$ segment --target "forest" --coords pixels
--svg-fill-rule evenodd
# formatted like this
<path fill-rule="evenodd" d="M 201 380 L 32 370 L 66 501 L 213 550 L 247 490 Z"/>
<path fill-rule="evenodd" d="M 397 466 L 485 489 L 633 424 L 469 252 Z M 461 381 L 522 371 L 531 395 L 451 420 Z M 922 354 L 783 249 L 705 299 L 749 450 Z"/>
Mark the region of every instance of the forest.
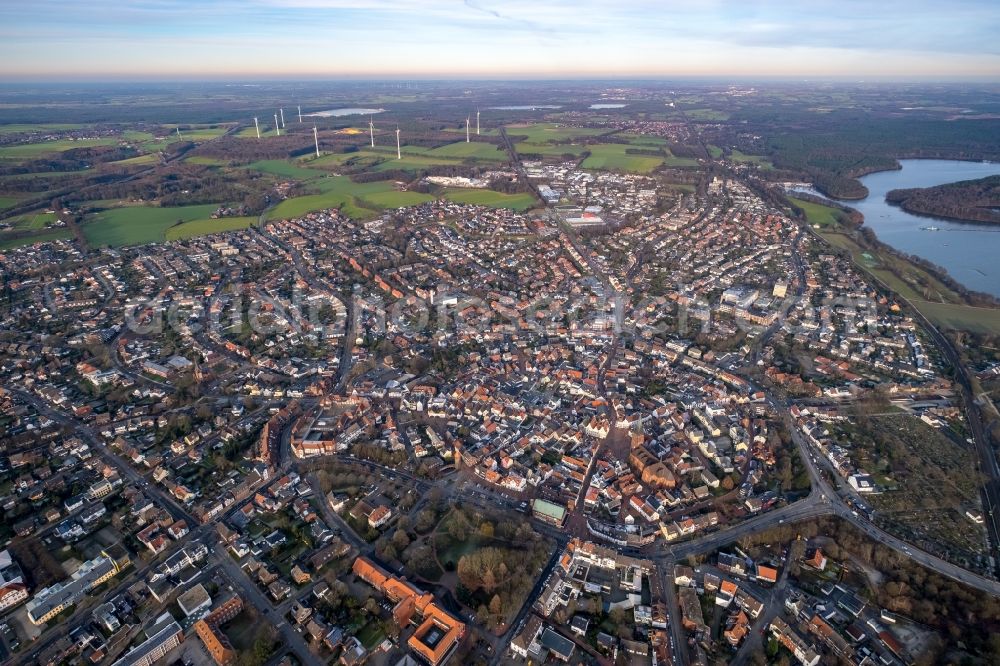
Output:
<path fill-rule="evenodd" d="M 886 200 L 901 207 L 911 213 L 957 220 L 993 224 L 1000 224 L 1000 176 L 992 176 L 986 178 L 947 184 L 926 188 L 898 189 L 889 191 L 886 195 Z"/>

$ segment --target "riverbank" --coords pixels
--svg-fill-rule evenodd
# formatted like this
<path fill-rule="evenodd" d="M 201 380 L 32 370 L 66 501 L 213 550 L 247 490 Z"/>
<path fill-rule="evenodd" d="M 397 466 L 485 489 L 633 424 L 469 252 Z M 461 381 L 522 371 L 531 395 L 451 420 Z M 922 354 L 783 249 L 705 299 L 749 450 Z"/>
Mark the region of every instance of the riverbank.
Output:
<path fill-rule="evenodd" d="M 805 212 L 810 231 L 831 247 L 848 254 L 859 268 L 870 275 L 887 290 L 895 294 L 941 328 L 987 333 L 1000 329 L 1000 301 L 988 294 L 970 291 L 951 277 L 947 271 L 920 258 L 908 255 L 879 240 L 870 227 L 859 227 L 847 222 L 845 210 L 851 212 L 851 222 L 856 217 L 863 220 L 861 213 L 842 204 L 831 205 L 814 201 L 819 197 L 806 195 L 813 206 Z M 804 209 L 790 202 L 793 209 Z"/>

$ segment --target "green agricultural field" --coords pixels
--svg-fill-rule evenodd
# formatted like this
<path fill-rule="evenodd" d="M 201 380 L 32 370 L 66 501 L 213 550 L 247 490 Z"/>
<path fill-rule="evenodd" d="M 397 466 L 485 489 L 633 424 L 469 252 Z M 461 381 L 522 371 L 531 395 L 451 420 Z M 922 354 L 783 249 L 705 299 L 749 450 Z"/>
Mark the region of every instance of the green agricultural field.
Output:
<path fill-rule="evenodd" d="M 450 188 L 443 191 L 441 196 L 449 200 L 459 203 L 488 206 L 498 208 L 510 208 L 517 211 L 523 211 L 537 206 L 537 201 L 530 193 L 507 194 L 485 189 Z"/>
<path fill-rule="evenodd" d="M 17 203 L 18 199 L 14 197 L 10 196 L 0 196 L 0 210 L 6 209 L 12 207 Z"/>
<path fill-rule="evenodd" d="M 145 154 L 130 158 L 111 162 L 111 164 L 123 166 L 146 165 L 158 163 L 160 160 L 159 156 L 154 154 Z"/>
<path fill-rule="evenodd" d="M 587 146 L 576 144 L 550 144 L 523 142 L 515 144 L 515 149 L 519 155 L 540 155 L 550 157 L 560 157 L 564 155 L 570 155 L 577 157 L 587 150 Z"/>
<path fill-rule="evenodd" d="M 211 214 L 219 207 L 214 204 L 166 208 L 152 207 L 131 207 L 111 209 L 92 214 L 82 227 L 85 238 L 92 246 L 119 246 L 143 244 L 164 241 L 167 229 L 180 223 L 209 219 Z"/>
<path fill-rule="evenodd" d="M 381 208 L 395 208 L 413 206 L 430 201 L 434 199 L 432 195 L 411 191 L 403 191 L 389 190 L 387 191 L 370 193 L 358 198 L 362 205 L 366 207 Z"/>
<path fill-rule="evenodd" d="M 617 171 L 624 171 L 638 173 L 649 173 L 664 163 L 664 158 L 654 156 L 629 154 L 625 152 L 630 146 L 622 144 L 598 144 L 587 147 L 591 154 L 582 162 L 582 168 L 587 169 Z"/>
<path fill-rule="evenodd" d="M 699 163 L 697 159 L 686 157 L 680 157 L 670 154 L 664 158 L 664 165 L 670 167 L 676 167 L 680 168 L 687 167 L 695 167 L 699 165 Z"/>
<path fill-rule="evenodd" d="M 824 227 L 835 227 L 840 225 L 838 219 L 840 211 L 834 208 L 809 201 L 789 196 L 789 200 L 804 211 L 809 224 Z"/>
<path fill-rule="evenodd" d="M 364 155 L 384 160 L 373 166 L 375 171 L 385 171 L 398 169 L 408 171 L 418 171 L 428 167 L 444 165 L 457 165 L 462 162 L 454 158 L 429 155 L 403 153 L 402 159 L 397 159 L 394 154 L 365 151 Z"/>
<path fill-rule="evenodd" d="M 169 241 L 186 239 L 216 233 L 245 229 L 251 227 L 258 221 L 258 217 L 226 217 L 217 219 L 204 219 L 194 220 L 168 228 L 164 234 L 165 239 Z"/>
<path fill-rule="evenodd" d="M 339 208 L 348 216 L 358 218 L 369 218 L 379 214 L 375 207 L 394 207 L 401 204 L 395 202 L 408 197 L 393 198 L 384 196 L 377 202 L 370 198 L 379 194 L 396 193 L 392 183 L 387 181 L 379 181 L 367 183 L 355 183 L 345 176 L 335 176 L 314 181 L 309 184 L 317 193 L 288 199 L 282 202 L 269 212 L 268 219 L 285 219 L 299 217 L 307 213 L 333 208 Z M 399 193 L 403 194 L 418 194 L 416 193 Z"/>
<path fill-rule="evenodd" d="M 627 140 L 631 144 L 635 146 L 666 146 L 669 142 L 662 137 L 643 135 L 622 133 L 614 136 Z"/>
<path fill-rule="evenodd" d="M 494 144 L 479 142 L 468 142 L 461 141 L 433 149 L 426 154 L 438 157 L 449 157 L 463 159 L 506 160 L 507 156 L 506 152 L 501 150 Z"/>
<path fill-rule="evenodd" d="M 569 140 L 580 137 L 596 136 L 608 133 L 606 129 L 570 127 L 564 126 L 554 123 L 537 123 L 526 125 L 510 125 L 506 127 L 508 135 L 512 137 L 526 137 L 523 142 L 535 144 Z"/>
<path fill-rule="evenodd" d="M 184 159 L 184 162 L 196 165 L 207 166 L 224 166 L 228 163 L 225 160 L 217 158 L 200 156 L 192 156 Z"/>
<path fill-rule="evenodd" d="M 0 251 L 7 250 L 26 245 L 42 242 L 47 242 L 57 240 L 64 240 L 72 238 L 72 232 L 67 229 L 63 228 L 59 229 L 48 230 L 27 236 L 12 238 L 8 235 L 0 234 Z"/>
<path fill-rule="evenodd" d="M 120 141 L 115 138 L 96 138 L 88 139 L 70 140 L 66 139 L 29 144 L 17 145 L 0 147 L 0 159 L 11 160 L 20 160 L 33 159 L 43 155 L 61 152 L 76 148 L 115 145 Z"/>
<path fill-rule="evenodd" d="M 262 160 L 248 164 L 246 167 L 265 173 L 285 178 L 300 180 L 310 180 L 327 176 L 325 172 L 313 169 L 305 168 L 284 160 Z"/>

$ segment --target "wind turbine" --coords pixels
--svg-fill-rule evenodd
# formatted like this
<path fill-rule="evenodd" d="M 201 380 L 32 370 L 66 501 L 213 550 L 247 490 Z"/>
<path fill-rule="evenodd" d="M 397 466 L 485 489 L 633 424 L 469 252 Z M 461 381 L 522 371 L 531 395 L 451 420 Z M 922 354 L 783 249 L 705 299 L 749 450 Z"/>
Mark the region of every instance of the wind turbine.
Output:
<path fill-rule="evenodd" d="M 370 130 L 371 147 L 373 148 L 375 147 L 374 140 L 374 127 L 372 117 L 370 116 L 369 128 Z"/>
<path fill-rule="evenodd" d="M 278 115 L 274 114 L 275 127 L 276 135 L 280 137 L 280 127 L 278 123 Z"/>
<path fill-rule="evenodd" d="M 480 134 L 480 111 L 478 107 L 477 108 L 477 115 L 476 113 L 477 119 L 477 136 L 481 135 Z"/>
<path fill-rule="evenodd" d="M 257 117 L 254 117 L 254 119 L 256 131 L 257 138 L 260 139 L 261 137 L 259 126 L 258 119 Z"/>
<path fill-rule="evenodd" d="M 470 141 L 470 124 L 471 116 L 467 116 L 465 128 L 466 130 L 466 142 L 469 143 Z"/>
<path fill-rule="evenodd" d="M 285 122 L 283 112 L 283 108 L 280 108 L 279 110 L 281 122 L 281 127 L 284 128 L 285 126 Z"/>
<path fill-rule="evenodd" d="M 179 127 L 180 126 L 175 127 L 175 128 L 178 138 L 181 139 L 182 137 Z"/>
<path fill-rule="evenodd" d="M 400 134 L 400 130 L 397 125 L 396 131 L 397 147 L 397 159 L 401 160 Z"/>
<path fill-rule="evenodd" d="M 302 123 L 302 116 L 301 111 L 301 107 L 300 105 L 297 107 L 298 111 L 298 117 L 299 123 Z"/>
<path fill-rule="evenodd" d="M 314 125 L 313 132 L 314 130 L 314 137 L 316 157 L 318 158 L 320 155 L 318 140 L 318 131 L 316 126 Z"/>

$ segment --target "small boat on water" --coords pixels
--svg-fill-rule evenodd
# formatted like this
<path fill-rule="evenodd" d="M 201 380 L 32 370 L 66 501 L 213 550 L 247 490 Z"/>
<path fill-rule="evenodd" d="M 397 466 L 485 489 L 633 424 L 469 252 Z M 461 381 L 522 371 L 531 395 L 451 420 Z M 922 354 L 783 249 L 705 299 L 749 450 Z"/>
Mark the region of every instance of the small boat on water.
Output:
<path fill-rule="evenodd" d="M 920 228 L 923 230 L 930 231 L 940 231 L 940 228 L 936 226 L 928 226 Z"/>

